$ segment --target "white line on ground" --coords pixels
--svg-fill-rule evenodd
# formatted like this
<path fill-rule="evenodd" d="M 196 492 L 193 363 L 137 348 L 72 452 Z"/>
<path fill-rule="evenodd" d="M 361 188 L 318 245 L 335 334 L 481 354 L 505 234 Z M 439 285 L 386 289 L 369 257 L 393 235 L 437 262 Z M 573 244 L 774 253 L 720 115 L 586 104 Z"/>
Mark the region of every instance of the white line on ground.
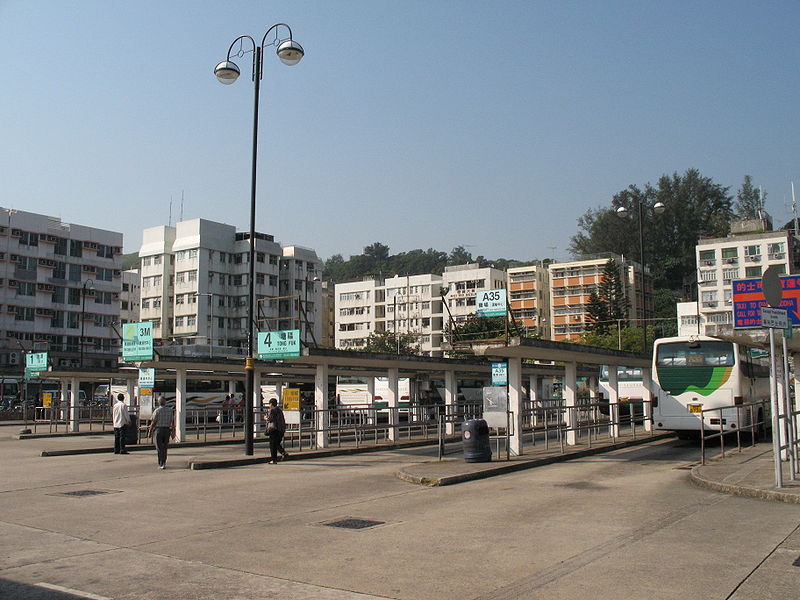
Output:
<path fill-rule="evenodd" d="M 111 598 L 69 588 L 43 582 L 35 583 L 36 586 L 70 594 L 91 600 L 112 600 Z"/>

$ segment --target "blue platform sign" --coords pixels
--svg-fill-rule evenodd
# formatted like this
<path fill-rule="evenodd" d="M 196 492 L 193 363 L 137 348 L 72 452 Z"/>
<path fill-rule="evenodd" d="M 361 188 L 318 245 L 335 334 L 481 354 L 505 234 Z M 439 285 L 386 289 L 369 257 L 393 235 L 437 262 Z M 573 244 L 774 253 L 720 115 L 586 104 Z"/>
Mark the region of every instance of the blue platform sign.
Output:
<path fill-rule="evenodd" d="M 300 329 L 289 330 L 269 332 L 259 332 L 257 339 L 257 350 L 258 358 L 266 360 L 273 359 L 296 358 L 300 356 Z"/>
<path fill-rule="evenodd" d="M 504 386 L 508 384 L 508 364 L 505 362 L 500 362 L 496 363 L 492 363 L 491 380 L 492 386 Z"/>

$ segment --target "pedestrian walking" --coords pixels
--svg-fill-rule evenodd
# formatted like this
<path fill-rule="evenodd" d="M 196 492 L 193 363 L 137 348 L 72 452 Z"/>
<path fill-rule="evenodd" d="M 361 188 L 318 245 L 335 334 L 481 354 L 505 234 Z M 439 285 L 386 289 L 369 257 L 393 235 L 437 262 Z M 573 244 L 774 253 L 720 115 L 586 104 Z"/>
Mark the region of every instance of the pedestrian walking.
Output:
<path fill-rule="evenodd" d="M 174 412 L 172 408 L 166 406 L 166 399 L 161 395 L 158 399 L 158 406 L 153 413 L 151 418 L 148 437 L 154 437 L 154 442 L 157 448 L 158 462 L 159 469 L 165 469 L 167 457 L 167 451 L 170 438 L 175 438 L 175 425 Z"/>
<path fill-rule="evenodd" d="M 124 394 L 119 393 L 117 399 L 112 408 L 112 419 L 114 431 L 114 454 L 128 454 L 126 447 L 126 430 L 130 423 L 130 419 L 127 407 L 124 402 Z"/>
<path fill-rule="evenodd" d="M 270 459 L 269 464 L 277 464 L 277 456 L 279 452 L 284 460 L 288 455 L 281 443 L 286 429 L 285 419 L 282 411 L 277 405 L 277 399 L 272 398 L 268 401 L 270 407 L 267 413 L 266 418 L 267 425 L 266 430 L 270 445 Z"/>

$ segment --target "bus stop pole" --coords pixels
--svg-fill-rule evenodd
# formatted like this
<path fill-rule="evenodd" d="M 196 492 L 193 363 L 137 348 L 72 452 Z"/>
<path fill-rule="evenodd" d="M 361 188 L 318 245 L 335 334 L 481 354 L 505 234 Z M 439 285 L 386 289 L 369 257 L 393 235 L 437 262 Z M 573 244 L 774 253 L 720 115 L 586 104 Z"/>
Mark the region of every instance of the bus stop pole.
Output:
<path fill-rule="evenodd" d="M 774 328 L 769 328 L 770 352 L 770 382 L 772 434 L 775 476 L 775 484 L 777 488 L 783 488 L 783 482 L 780 452 L 780 431 L 778 407 L 777 381 L 776 362 L 776 348 L 774 332 Z"/>

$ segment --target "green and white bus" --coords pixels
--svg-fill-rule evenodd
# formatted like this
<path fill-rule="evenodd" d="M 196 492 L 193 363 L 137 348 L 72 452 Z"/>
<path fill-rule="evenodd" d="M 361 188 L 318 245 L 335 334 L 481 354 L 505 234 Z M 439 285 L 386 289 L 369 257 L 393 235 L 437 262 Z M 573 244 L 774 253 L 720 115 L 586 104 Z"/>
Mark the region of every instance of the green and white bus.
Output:
<path fill-rule="evenodd" d="M 656 429 L 676 431 L 681 438 L 700 434 L 700 412 L 709 408 L 731 407 L 720 412 L 704 413 L 704 429 L 716 431 L 733 431 L 750 427 L 752 423 L 765 423 L 769 428 L 769 360 L 763 351 L 711 337 L 693 336 L 662 338 L 655 340 L 653 355 L 654 408 L 653 417 Z M 752 411 L 733 407 L 765 400 L 764 405 Z"/>

